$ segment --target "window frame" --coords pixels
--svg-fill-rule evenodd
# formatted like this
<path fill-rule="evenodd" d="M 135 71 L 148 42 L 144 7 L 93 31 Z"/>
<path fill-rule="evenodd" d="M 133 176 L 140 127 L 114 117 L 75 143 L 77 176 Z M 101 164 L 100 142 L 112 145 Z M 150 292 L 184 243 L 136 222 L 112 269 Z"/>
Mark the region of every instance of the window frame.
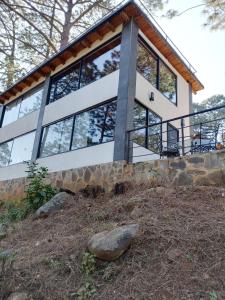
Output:
<path fill-rule="evenodd" d="M 169 141 L 168 137 L 169 127 L 170 127 L 176 131 L 177 133 L 177 145 L 179 143 L 180 135 L 179 129 L 175 127 L 175 126 L 168 122 L 167 123 L 167 132 L 166 130 L 167 136 L 167 149 L 169 149 Z M 179 148 L 179 145 L 178 146 Z"/>
<path fill-rule="evenodd" d="M 156 86 L 153 86 L 151 82 L 146 79 L 136 68 L 137 72 L 143 77 L 155 88 L 159 91 L 161 95 L 162 95 L 171 103 L 176 106 L 178 106 L 178 87 L 177 89 L 178 83 L 177 85 L 178 78 L 174 71 L 171 68 L 156 52 L 140 34 L 138 36 L 138 42 L 157 58 L 157 67 L 156 82 Z M 176 98 L 176 102 L 174 103 L 165 95 L 160 91 L 160 62 L 165 65 L 168 70 L 175 76 L 175 86 Z"/>
<path fill-rule="evenodd" d="M 1 167 L 0 165 L 0 169 L 3 168 L 9 167 L 13 165 L 17 165 L 23 163 L 24 163 L 24 161 L 12 164 L 9 164 L 10 158 L 11 160 L 11 155 L 14 144 L 14 140 L 16 139 L 24 136 L 34 132 L 35 134 L 36 130 L 35 128 L 35 130 L 31 130 L 27 132 L 14 137 L 7 140 L 1 143 L 0 144 L 1 145 L 12 141 L 12 145 L 10 151 L 10 156 L 7 166 L 6 166 Z M 33 148 L 32 146 L 32 150 L 33 152 Z M 35 140 L 35 135 L 34 138 Z"/>
<path fill-rule="evenodd" d="M 117 104 L 117 97 L 113 97 L 115 98 L 112 98 L 103 102 L 96 104 L 87 108 L 59 119 L 46 124 L 43 126 L 42 126 L 40 142 L 39 141 L 38 152 L 37 158 L 39 159 L 46 158 L 61 154 L 79 150 L 107 143 L 111 142 L 113 141 L 102 142 L 96 145 L 85 146 L 77 149 L 72 149 L 73 138 L 75 127 L 76 116 L 83 113 L 87 112 L 100 106 L 106 105 L 111 103 L 113 102 Z M 48 156 L 42 157 L 40 155 L 41 146 L 44 129 L 49 126 L 53 125 L 61 121 L 63 121 L 73 117 L 72 130 L 71 129 L 70 143 L 69 150 L 62 152 L 53 154 Z"/>
<path fill-rule="evenodd" d="M 146 126 L 145 131 L 145 146 L 144 146 L 147 150 L 148 148 L 148 140 L 149 134 L 148 136 L 149 130 L 149 112 L 153 113 L 155 115 L 161 120 L 160 122 L 162 122 L 162 118 L 159 114 L 155 113 L 154 111 L 143 104 L 137 99 L 135 99 L 135 103 L 136 103 L 145 109 L 146 113 L 146 117 L 145 126 Z M 162 139 L 162 124 L 158 124 L 160 125 L 160 129 L 161 139 Z M 136 130 L 137 132 L 139 128 L 136 128 Z M 162 146 L 162 141 L 161 142 L 161 148 Z M 141 126 L 140 129 L 142 128 Z"/>
<path fill-rule="evenodd" d="M 36 92 L 42 88 L 44 88 L 44 81 L 33 88 L 29 90 L 23 94 L 19 96 L 15 99 L 4 105 L 3 106 L 3 111 L 2 116 L 0 122 L 0 128 L 4 128 L 6 126 L 11 124 L 16 121 L 25 117 L 31 113 L 38 110 L 35 110 L 27 114 L 26 115 L 19 118 L 20 111 L 21 107 L 22 101 L 31 95 L 36 93 Z M 6 107 L 14 102 L 21 100 L 19 106 L 19 108 L 17 118 L 16 120 L 12 122 L 7 124 L 8 125 L 3 126 L 3 123 L 5 115 Z"/>
<path fill-rule="evenodd" d="M 90 84 L 88 84 L 86 85 L 81 87 L 82 69 L 84 60 L 86 59 L 93 54 L 114 41 L 118 40 L 116 39 L 121 39 L 122 35 L 121 33 L 116 34 L 116 35 L 97 47 L 88 53 L 83 55 L 79 59 L 74 62 L 73 62 L 68 66 L 65 69 L 61 70 L 52 76 L 51 77 L 50 84 L 47 97 L 47 101 L 46 105 L 48 105 L 55 102 L 56 101 L 60 100 L 61 98 L 51 102 L 49 101 L 50 99 L 50 92 L 52 83 L 54 83 L 57 79 L 61 77 L 71 70 L 71 69 L 77 65 L 79 65 L 79 69 L 78 90 L 88 85 Z M 120 40 L 120 44 L 121 46 L 121 42 Z M 55 96 L 55 92 L 54 90 L 54 94 Z"/>

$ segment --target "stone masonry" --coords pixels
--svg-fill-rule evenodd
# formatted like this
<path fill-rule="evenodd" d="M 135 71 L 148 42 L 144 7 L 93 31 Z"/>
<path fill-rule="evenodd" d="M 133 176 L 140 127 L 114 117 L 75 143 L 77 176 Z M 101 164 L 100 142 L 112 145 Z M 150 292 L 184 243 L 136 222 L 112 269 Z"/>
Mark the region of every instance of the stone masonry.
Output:
<path fill-rule="evenodd" d="M 111 192 L 115 189 L 115 184 L 123 182 L 129 183 L 133 185 L 146 184 L 149 186 L 167 186 L 192 185 L 215 186 L 225 186 L 225 150 L 221 151 L 192 155 L 181 158 L 166 159 L 153 161 L 148 161 L 131 164 L 122 161 L 74 169 L 51 173 L 46 180 L 54 186 L 58 188 L 63 188 L 76 192 L 88 186 L 101 186 L 107 192 Z M 19 178 L 0 182 L 0 200 L 18 200 L 24 197 L 26 178 Z"/>

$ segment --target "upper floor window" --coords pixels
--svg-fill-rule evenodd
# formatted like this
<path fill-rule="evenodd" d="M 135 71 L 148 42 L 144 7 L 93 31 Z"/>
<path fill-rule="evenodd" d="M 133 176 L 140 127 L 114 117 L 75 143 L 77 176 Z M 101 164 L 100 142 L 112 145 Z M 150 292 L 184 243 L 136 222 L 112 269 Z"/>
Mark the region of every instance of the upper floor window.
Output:
<path fill-rule="evenodd" d="M 152 84 L 155 88 L 157 85 L 157 57 L 149 50 L 143 45 L 139 42 L 138 45 L 137 67 L 137 70 Z"/>
<path fill-rule="evenodd" d="M 2 167 L 18 163 L 25 161 L 29 161 L 31 158 L 34 141 L 35 136 L 35 132 L 32 132 L 16 138 L 14 138 L 14 139 L 4 143 L 0 144 L 0 167 Z"/>
<path fill-rule="evenodd" d="M 6 105 L 3 120 L 2 126 L 5 126 L 30 113 L 40 108 L 41 102 L 42 100 L 43 88 L 39 88 L 34 91 L 30 91 L 32 92 L 26 94 L 22 97 Z"/>
<path fill-rule="evenodd" d="M 109 103 L 108 103 L 78 114 L 50 125 L 46 126 L 43 130 L 39 156 L 44 157 L 69 151 L 103 143 L 111 141 L 114 139 L 114 134 L 116 111 L 116 102 L 114 101 Z"/>
<path fill-rule="evenodd" d="M 176 105 L 177 103 L 177 77 L 164 62 L 160 59 L 158 55 L 156 54 L 146 46 L 140 39 L 138 46 L 137 66 L 137 70 L 155 87 L 166 97 L 170 100 L 169 101 Z"/>
<path fill-rule="evenodd" d="M 176 104 L 177 100 L 176 89 L 176 85 L 177 79 L 175 74 L 161 61 L 160 60 L 159 67 L 159 90 L 174 104 Z"/>
<path fill-rule="evenodd" d="M 79 63 L 74 64 L 66 71 L 58 75 L 52 79 L 49 95 L 49 103 L 53 102 L 69 94 L 74 91 L 91 83 L 119 69 L 120 55 L 120 38 L 117 38 L 112 41 L 96 50 L 94 52 L 80 60 Z"/>
<path fill-rule="evenodd" d="M 80 67 L 80 63 L 76 65 L 71 67 L 71 68 L 61 75 L 52 80 L 49 97 L 49 101 L 50 103 L 55 101 L 65 96 L 73 91 L 76 91 L 79 87 L 79 79 Z"/>

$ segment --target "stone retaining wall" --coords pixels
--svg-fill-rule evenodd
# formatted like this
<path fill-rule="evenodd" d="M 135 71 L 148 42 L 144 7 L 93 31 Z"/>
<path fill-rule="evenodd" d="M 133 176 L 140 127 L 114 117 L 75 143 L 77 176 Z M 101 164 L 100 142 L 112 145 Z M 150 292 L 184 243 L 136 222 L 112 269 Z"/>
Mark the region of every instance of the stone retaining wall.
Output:
<path fill-rule="evenodd" d="M 202 185 L 225 186 L 225 150 L 203 154 L 198 154 L 181 158 L 141 162 L 133 164 L 128 164 L 123 161 L 98 165 L 63 171 L 50 173 L 46 181 L 59 188 L 65 188 L 75 192 L 79 191 L 89 185 L 95 185 L 102 186 L 106 192 L 111 192 L 115 187 L 115 183 L 130 182 L 132 185 L 145 183 L 151 186 L 162 185 L 166 186 L 175 185 Z M 24 197 L 24 190 L 26 182 L 24 177 L 19 179 L 9 180 L 0 182 L 0 200 L 17 200 Z"/>

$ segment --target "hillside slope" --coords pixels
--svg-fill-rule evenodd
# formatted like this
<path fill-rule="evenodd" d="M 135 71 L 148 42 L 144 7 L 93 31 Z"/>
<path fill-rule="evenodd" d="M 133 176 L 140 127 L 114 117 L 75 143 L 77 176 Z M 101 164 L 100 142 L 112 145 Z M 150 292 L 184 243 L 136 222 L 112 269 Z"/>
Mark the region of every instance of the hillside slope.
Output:
<path fill-rule="evenodd" d="M 80 195 L 76 195 L 73 200 L 68 203 L 64 209 L 47 218 L 34 221 L 30 218 L 18 224 L 8 237 L 0 242 L 0 248 L 5 249 L 12 249 L 16 254 L 13 275 L 7 280 L 13 291 L 28 291 L 34 300 L 55 300 L 78 299 L 73 295 L 86 281 L 81 269 L 81 261 L 86 248 L 87 241 L 93 234 L 122 224 L 137 223 L 141 225 L 140 234 L 126 254 L 116 261 L 111 263 L 96 261 L 96 268 L 92 276 L 96 291 L 94 299 L 121 300 L 143 300 L 147 299 L 162 300 L 170 300 L 207 299 L 212 300 L 225 299 L 225 190 L 221 188 L 205 187 L 190 187 L 168 188 L 159 187 L 148 189 L 141 188 L 119 196 L 104 196 L 98 199 L 84 198 Z"/>

